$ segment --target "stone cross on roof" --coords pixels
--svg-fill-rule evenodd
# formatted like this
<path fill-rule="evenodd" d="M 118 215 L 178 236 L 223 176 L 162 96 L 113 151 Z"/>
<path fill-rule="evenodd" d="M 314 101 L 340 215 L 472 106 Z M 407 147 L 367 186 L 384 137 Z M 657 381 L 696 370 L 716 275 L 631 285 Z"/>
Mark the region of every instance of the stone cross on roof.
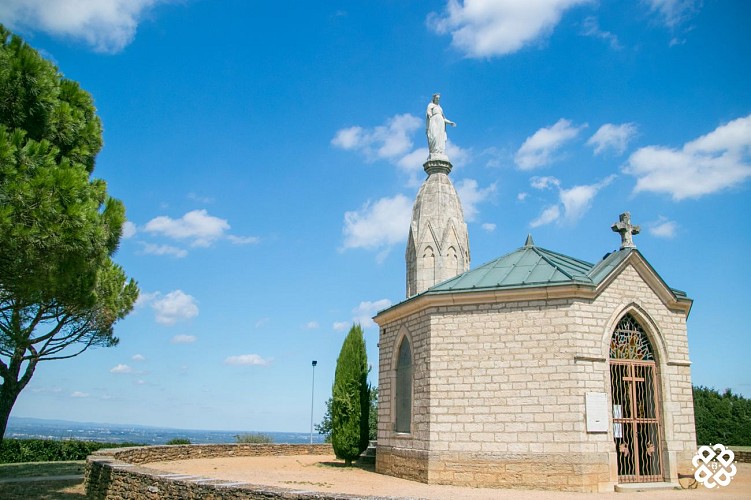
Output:
<path fill-rule="evenodd" d="M 625 212 L 619 215 L 619 221 L 611 226 L 612 231 L 620 233 L 621 237 L 621 249 L 630 248 L 636 248 L 635 243 L 634 245 L 632 236 L 640 233 L 640 226 L 635 226 L 631 224 L 630 214 L 629 212 Z"/>

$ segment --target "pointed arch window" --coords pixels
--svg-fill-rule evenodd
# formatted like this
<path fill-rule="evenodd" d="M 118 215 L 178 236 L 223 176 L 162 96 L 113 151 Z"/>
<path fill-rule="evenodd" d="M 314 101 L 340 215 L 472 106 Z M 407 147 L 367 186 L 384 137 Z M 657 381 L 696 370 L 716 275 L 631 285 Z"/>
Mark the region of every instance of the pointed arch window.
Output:
<path fill-rule="evenodd" d="M 632 315 L 626 314 L 618 323 L 611 338 L 610 349 L 610 359 L 623 359 L 649 361 L 654 361 L 654 354 L 651 344 L 647 335 L 639 323 Z"/>
<path fill-rule="evenodd" d="M 404 336 L 399 346 L 396 371 L 396 392 L 395 431 L 402 433 L 409 433 L 411 429 L 412 401 L 412 351 L 408 338 Z"/>

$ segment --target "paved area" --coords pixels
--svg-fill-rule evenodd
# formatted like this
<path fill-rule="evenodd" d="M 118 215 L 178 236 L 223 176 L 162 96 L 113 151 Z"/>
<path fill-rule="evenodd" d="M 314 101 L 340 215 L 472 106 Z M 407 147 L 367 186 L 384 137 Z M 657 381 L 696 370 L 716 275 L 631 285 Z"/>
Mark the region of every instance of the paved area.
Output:
<path fill-rule="evenodd" d="M 486 489 L 424 484 L 374 473 L 372 466 L 347 468 L 332 456 L 288 456 L 284 457 L 243 457 L 189 460 L 151 463 L 144 466 L 168 473 L 189 475 L 193 480 L 214 479 L 236 483 L 272 486 L 297 490 L 339 493 L 363 496 L 440 500 L 529 499 L 568 499 L 586 496 L 593 498 L 616 498 L 620 499 L 637 498 L 641 500 L 666 499 L 734 499 L 751 498 L 751 464 L 737 464 L 738 472 L 729 486 L 710 490 L 700 485 L 697 489 L 618 493 L 613 492 L 588 494 L 544 491 Z"/>

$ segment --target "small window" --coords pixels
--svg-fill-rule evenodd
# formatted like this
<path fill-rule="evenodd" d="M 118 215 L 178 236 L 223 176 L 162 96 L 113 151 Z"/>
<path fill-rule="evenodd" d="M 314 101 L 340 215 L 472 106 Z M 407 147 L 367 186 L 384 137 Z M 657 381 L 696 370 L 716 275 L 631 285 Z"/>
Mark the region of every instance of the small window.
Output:
<path fill-rule="evenodd" d="M 396 417 L 395 428 L 396 432 L 405 433 L 410 433 L 412 406 L 412 355 L 409 340 L 405 336 L 401 342 L 398 354 L 396 374 Z"/>

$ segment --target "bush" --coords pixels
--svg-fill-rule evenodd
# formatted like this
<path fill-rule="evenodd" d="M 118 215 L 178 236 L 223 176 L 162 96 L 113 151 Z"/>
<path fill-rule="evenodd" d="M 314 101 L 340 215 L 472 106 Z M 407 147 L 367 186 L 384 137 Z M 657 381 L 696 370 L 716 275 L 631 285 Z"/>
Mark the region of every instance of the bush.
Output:
<path fill-rule="evenodd" d="M 49 461 L 76 461 L 85 460 L 87 456 L 100 449 L 143 445 L 136 443 L 109 443 L 73 440 L 12 439 L 5 439 L 0 445 L 0 463 L 44 462 Z"/>
<path fill-rule="evenodd" d="M 185 438 L 173 438 L 166 442 L 166 445 L 188 445 L 192 444 L 190 440 Z"/>
<path fill-rule="evenodd" d="M 697 445 L 707 445 L 720 443 L 729 446 L 751 446 L 751 401 L 727 389 L 722 394 L 713 388 L 694 386 L 693 391 Z"/>
<path fill-rule="evenodd" d="M 354 324 L 344 341 L 337 361 L 334 382 L 332 390 L 331 423 L 331 441 L 336 457 L 344 460 L 348 466 L 368 447 L 370 394 L 367 378 L 368 370 L 366 348 L 362 330 L 359 324 Z"/>
<path fill-rule="evenodd" d="M 237 443 L 248 444 L 269 444 L 273 443 L 273 438 L 267 434 L 259 433 L 251 433 L 247 434 L 243 434 L 235 436 Z"/>

